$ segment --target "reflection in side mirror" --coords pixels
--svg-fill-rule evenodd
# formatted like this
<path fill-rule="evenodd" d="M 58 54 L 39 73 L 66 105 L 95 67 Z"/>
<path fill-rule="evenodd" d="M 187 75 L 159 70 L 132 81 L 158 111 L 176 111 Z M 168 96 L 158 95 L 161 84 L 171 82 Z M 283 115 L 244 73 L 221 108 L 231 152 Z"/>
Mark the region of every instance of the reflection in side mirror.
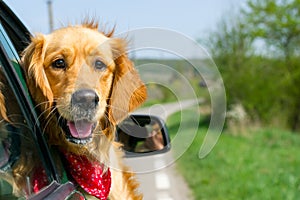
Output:
<path fill-rule="evenodd" d="M 170 150 L 170 140 L 168 132 L 165 124 L 163 120 L 155 116 L 145 115 L 131 115 L 121 122 L 117 127 L 117 131 L 116 135 L 117 141 L 123 144 L 123 148 L 127 157 L 136 156 L 140 156 L 157 154 L 166 152 Z"/>

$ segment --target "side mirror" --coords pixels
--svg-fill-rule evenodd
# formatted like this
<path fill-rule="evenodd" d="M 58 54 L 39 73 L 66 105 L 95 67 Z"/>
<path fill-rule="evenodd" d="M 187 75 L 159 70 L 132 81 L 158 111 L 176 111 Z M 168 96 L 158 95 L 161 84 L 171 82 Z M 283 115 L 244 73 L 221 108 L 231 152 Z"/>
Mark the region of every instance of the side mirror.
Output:
<path fill-rule="evenodd" d="M 117 141 L 123 144 L 123 148 L 125 152 L 125 157 L 132 157 L 150 155 L 164 153 L 170 150 L 171 146 L 168 131 L 164 121 L 157 116 L 149 115 L 142 115 L 132 114 L 127 118 L 120 123 L 117 127 L 116 137 Z"/>

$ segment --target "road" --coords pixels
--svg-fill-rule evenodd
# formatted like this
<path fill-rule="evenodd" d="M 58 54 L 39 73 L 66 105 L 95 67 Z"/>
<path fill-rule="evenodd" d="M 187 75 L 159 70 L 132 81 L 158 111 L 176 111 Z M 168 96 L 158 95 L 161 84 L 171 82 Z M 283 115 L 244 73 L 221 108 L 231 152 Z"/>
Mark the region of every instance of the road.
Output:
<path fill-rule="evenodd" d="M 164 120 L 167 120 L 168 116 L 178 111 L 183 110 L 185 109 L 204 102 L 204 99 L 188 99 L 190 100 L 185 100 L 172 103 L 162 104 L 157 104 L 150 107 L 138 109 L 138 110 L 133 113 L 136 114 L 147 114 L 154 115 L 158 116 Z"/>
<path fill-rule="evenodd" d="M 135 158 L 128 158 L 124 161 L 136 172 L 139 182 L 141 183 L 140 190 L 144 195 L 144 200 L 192 200 L 191 192 L 182 177 L 177 171 L 172 154 L 172 150 L 169 152 L 164 154 L 152 156 L 148 156 Z M 133 113 L 138 114 L 150 114 L 154 115 L 159 116 L 163 119 L 166 120 L 168 116 L 175 112 L 188 108 L 203 102 L 203 99 L 197 99 L 195 100 L 187 100 L 179 102 L 166 104 L 157 105 L 147 108 L 140 109 Z"/>

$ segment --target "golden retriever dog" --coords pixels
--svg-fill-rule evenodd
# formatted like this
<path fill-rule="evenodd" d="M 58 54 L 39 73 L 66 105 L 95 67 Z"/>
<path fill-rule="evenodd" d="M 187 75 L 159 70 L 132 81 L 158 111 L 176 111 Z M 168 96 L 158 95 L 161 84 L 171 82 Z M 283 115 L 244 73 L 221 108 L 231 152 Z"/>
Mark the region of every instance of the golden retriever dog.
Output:
<path fill-rule="evenodd" d="M 115 126 L 121 121 L 132 111 L 142 104 L 146 98 L 146 88 L 126 53 L 126 40 L 113 37 L 113 31 L 106 33 L 99 30 L 98 25 L 95 21 L 91 20 L 76 26 L 70 26 L 56 30 L 48 35 L 39 34 L 32 38 L 32 41 L 22 54 L 22 65 L 30 94 L 37 108 L 41 125 L 49 147 L 57 152 L 57 170 L 65 169 L 68 177 L 88 199 L 106 199 L 129 200 L 142 199 L 142 195 L 137 190 L 138 185 L 133 173 L 128 171 L 127 167 L 122 164 L 122 152 L 119 143 L 115 142 Z M 22 141 L 20 159 L 13 165 L 13 174 L 15 182 L 21 192 L 27 189 L 25 177 L 30 177 L 32 182 L 31 193 L 38 193 L 44 184 L 41 179 L 44 172 L 40 170 L 36 157 L 23 152 L 29 152 L 33 145 L 26 145 L 26 141 Z M 6 103 L 5 96 L 0 96 L 0 103 L 3 108 Z M 1 110 L 2 118 L 9 120 L 9 116 L 5 114 L 5 110 Z M 95 175 L 98 179 L 94 181 Z"/>

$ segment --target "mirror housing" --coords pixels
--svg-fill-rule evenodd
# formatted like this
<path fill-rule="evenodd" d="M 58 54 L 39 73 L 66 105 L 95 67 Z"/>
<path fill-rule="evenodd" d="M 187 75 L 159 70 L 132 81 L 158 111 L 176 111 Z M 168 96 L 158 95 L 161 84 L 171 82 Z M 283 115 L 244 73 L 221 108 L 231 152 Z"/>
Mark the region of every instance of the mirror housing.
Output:
<path fill-rule="evenodd" d="M 125 157 L 130 157 L 145 156 L 164 153 L 169 151 L 171 147 L 169 134 L 165 123 L 162 119 L 158 117 L 153 115 L 149 115 L 131 114 L 118 125 L 116 131 L 116 140 L 123 144 L 123 149 L 125 153 Z"/>

